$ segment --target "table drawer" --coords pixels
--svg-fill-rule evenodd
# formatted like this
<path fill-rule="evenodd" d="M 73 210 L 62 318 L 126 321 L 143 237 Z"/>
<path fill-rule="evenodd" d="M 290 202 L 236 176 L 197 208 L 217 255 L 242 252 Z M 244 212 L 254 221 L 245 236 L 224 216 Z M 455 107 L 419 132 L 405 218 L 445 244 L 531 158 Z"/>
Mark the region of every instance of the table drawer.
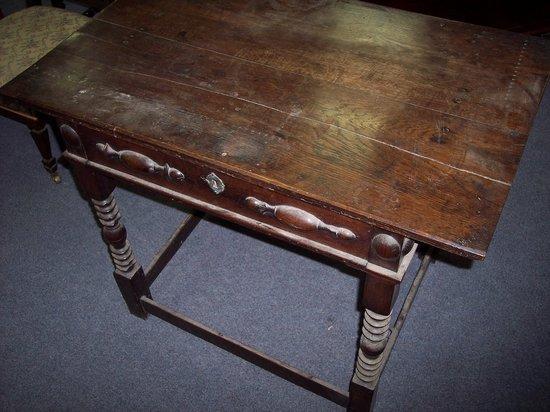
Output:
<path fill-rule="evenodd" d="M 161 151 L 144 143 L 132 141 L 120 136 L 114 137 L 80 126 L 62 126 L 61 129 L 69 151 L 88 160 L 131 175 L 255 220 L 366 260 L 369 255 L 369 247 L 372 237 L 378 232 L 371 225 L 336 212 L 288 195 L 268 186 L 246 180 L 218 167 L 214 167 L 187 157 Z"/>

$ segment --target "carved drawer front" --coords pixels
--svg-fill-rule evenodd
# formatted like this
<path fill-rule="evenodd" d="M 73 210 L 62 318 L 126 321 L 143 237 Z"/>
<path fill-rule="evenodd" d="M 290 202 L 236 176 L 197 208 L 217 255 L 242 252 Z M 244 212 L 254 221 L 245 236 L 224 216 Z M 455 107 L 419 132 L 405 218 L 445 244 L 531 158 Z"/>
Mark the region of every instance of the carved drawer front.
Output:
<path fill-rule="evenodd" d="M 233 175 L 216 167 L 212 167 L 193 159 L 171 153 L 167 153 L 141 143 L 107 135 L 78 126 L 73 129 L 80 138 L 81 146 L 76 145 L 77 150 L 69 150 L 92 161 L 109 167 L 239 214 L 292 234 L 314 241 L 363 259 L 367 259 L 369 255 L 369 246 L 374 232 L 372 226 L 332 210 L 297 199 L 288 194 L 279 192 L 268 186 L 263 186 Z"/>
<path fill-rule="evenodd" d="M 183 183 L 185 179 L 184 173 L 166 163 L 163 165 L 158 164 L 151 158 L 141 153 L 143 150 L 139 152 L 131 150 L 115 150 L 107 143 L 96 143 L 94 148 L 103 154 L 106 159 L 110 159 L 123 165 L 132 171 L 141 173 L 145 175 L 152 175 L 161 176 L 167 181 L 172 182 Z"/>

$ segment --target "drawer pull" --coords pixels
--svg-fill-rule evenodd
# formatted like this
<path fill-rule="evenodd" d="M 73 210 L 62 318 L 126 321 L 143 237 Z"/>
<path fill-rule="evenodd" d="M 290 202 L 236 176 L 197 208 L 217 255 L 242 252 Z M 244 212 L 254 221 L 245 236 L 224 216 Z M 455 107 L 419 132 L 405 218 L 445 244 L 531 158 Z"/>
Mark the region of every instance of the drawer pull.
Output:
<path fill-rule="evenodd" d="M 274 206 L 253 197 L 247 197 L 245 200 L 248 207 L 257 211 L 262 214 L 272 216 L 284 223 L 294 228 L 307 231 L 318 230 L 323 230 L 329 232 L 335 237 L 350 240 L 358 238 L 352 231 L 348 229 L 327 224 L 322 221 L 311 213 L 305 211 L 292 206 L 284 205 L 278 205 Z"/>
<path fill-rule="evenodd" d="M 116 151 L 107 143 L 97 143 L 96 146 L 100 151 L 110 158 L 117 160 L 131 169 L 141 172 L 152 174 L 160 174 L 166 179 L 170 181 L 182 182 L 185 178 L 183 173 L 167 164 L 161 166 L 150 158 L 137 152 L 126 150 Z"/>
<path fill-rule="evenodd" d="M 203 179 L 207 184 L 214 194 L 218 195 L 222 193 L 225 189 L 225 185 L 223 182 L 215 173 L 211 172 L 204 178 Z"/>

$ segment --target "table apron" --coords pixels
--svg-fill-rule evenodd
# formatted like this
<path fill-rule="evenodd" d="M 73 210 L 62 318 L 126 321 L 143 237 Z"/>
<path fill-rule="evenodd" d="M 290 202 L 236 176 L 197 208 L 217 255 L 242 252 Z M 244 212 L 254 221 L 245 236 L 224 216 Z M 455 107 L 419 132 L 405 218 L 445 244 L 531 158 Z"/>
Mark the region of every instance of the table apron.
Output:
<path fill-rule="evenodd" d="M 308 201 L 297 195 L 291 196 L 267 184 L 256 184 L 221 168 L 132 139 L 92 129 L 79 124 L 64 123 L 59 126 L 67 147 L 64 157 L 69 161 L 83 164 L 111 177 L 193 208 L 326 256 L 363 271 L 367 268 L 392 281 L 401 281 L 399 269 L 408 251 L 406 247 L 407 239 L 401 235 L 388 232 L 365 222 Z M 376 252 L 382 250 L 384 255 Z"/>

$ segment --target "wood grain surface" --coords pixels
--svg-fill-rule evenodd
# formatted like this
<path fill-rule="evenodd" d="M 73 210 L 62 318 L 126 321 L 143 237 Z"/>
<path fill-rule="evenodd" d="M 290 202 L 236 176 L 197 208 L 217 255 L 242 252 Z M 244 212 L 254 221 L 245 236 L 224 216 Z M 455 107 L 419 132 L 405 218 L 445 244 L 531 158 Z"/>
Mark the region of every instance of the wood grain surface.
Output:
<path fill-rule="evenodd" d="M 154 2 L 118 0 L 38 63 L 2 89 L 0 93 L 48 113 L 71 118 L 104 132 L 142 141 L 164 151 L 183 154 L 251 180 L 267 184 L 298 198 L 471 258 L 484 258 L 527 140 L 527 136 L 546 83 L 550 66 L 550 46 L 542 39 L 405 12 L 353 1 L 187 1 L 163 0 Z"/>

